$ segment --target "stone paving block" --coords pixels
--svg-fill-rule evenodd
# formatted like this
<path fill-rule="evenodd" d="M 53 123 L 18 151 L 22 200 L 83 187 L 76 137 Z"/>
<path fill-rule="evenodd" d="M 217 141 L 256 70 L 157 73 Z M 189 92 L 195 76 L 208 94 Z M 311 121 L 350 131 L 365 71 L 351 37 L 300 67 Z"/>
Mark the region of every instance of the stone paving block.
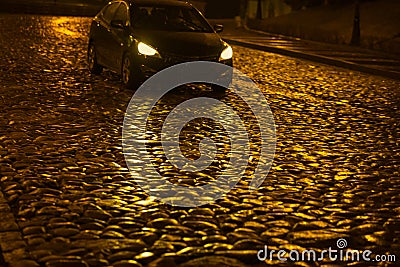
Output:
<path fill-rule="evenodd" d="M 20 260 L 29 258 L 29 254 L 26 250 L 25 248 L 20 248 L 7 252 L 3 253 L 4 260 L 9 263 Z"/>
<path fill-rule="evenodd" d="M 9 220 L 5 220 L 5 221 L 0 222 L 0 232 L 14 231 L 18 231 L 19 229 L 19 228 L 18 224 L 14 221 Z M 1 212 L 0 215 L 1 216 L 2 216 Z"/>
<path fill-rule="evenodd" d="M 4 242 L 11 242 L 15 241 L 22 240 L 22 237 L 20 232 L 18 231 L 11 231 L 9 232 L 1 232 L 0 235 L 0 240 Z"/>
<path fill-rule="evenodd" d="M 16 241 L 11 241 L 4 243 L 1 244 L 1 250 L 4 252 L 9 252 L 14 250 L 17 249 L 25 248 L 26 246 L 26 245 L 25 241 L 21 240 L 14 240 Z"/>
<path fill-rule="evenodd" d="M 40 267 L 40 265 L 36 262 L 32 260 L 23 259 L 25 260 L 14 261 L 10 263 L 8 267 Z"/>
<path fill-rule="evenodd" d="M 10 212 L 11 210 L 8 204 L 9 203 L 6 203 L 5 199 L 3 203 L 0 199 L 0 214 L 4 212 Z"/>

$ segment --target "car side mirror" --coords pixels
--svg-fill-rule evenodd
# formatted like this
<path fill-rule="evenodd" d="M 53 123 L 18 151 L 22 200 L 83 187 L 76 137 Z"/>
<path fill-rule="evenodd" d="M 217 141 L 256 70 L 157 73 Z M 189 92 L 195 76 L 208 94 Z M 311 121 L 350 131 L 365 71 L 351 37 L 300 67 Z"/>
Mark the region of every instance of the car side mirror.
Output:
<path fill-rule="evenodd" d="M 214 27 L 215 32 L 219 33 L 223 31 L 224 27 L 222 24 L 215 24 Z"/>
<path fill-rule="evenodd" d="M 111 27 L 120 29 L 124 29 L 125 27 L 125 23 L 121 20 L 112 20 L 110 23 Z"/>

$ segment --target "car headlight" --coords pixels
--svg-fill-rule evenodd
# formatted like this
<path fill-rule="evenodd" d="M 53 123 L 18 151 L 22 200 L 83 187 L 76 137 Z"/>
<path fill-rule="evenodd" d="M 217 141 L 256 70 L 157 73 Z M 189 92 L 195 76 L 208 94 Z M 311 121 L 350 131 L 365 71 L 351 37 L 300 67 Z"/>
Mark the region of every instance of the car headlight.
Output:
<path fill-rule="evenodd" d="M 143 55 L 148 56 L 159 56 L 159 54 L 157 50 L 150 46 L 142 42 L 139 42 L 137 46 L 138 48 L 138 52 Z"/>
<path fill-rule="evenodd" d="M 229 47 L 226 47 L 223 51 L 220 56 L 220 60 L 227 60 L 232 58 L 233 56 L 233 50 L 231 46 L 227 46 Z"/>

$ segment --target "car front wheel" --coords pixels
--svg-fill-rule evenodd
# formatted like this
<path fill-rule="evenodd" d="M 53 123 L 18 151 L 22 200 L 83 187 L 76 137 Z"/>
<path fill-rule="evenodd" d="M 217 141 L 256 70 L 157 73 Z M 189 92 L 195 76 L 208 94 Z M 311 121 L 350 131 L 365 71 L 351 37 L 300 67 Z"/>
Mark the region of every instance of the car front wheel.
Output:
<path fill-rule="evenodd" d="M 89 46 L 88 53 L 88 61 L 89 69 L 90 73 L 97 75 L 101 73 L 103 69 L 103 67 L 97 63 L 97 57 L 95 47 L 93 43 L 92 42 Z"/>
<path fill-rule="evenodd" d="M 125 86 L 130 89 L 136 89 L 138 86 L 140 81 L 140 77 L 139 73 L 135 68 L 131 58 L 129 55 L 125 55 L 122 62 L 121 73 L 121 75 L 122 81 Z"/>

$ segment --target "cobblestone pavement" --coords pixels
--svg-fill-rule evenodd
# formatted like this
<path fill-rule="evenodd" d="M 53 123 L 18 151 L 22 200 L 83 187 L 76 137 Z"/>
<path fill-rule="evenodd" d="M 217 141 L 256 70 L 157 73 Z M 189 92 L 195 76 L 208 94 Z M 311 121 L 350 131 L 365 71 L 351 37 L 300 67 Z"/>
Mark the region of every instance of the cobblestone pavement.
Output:
<path fill-rule="evenodd" d="M 373 255 L 388 253 L 400 257 L 400 177 L 399 172 L 400 82 L 236 46 L 235 66 L 254 80 L 264 93 L 274 114 L 277 128 L 277 146 L 276 157 L 269 175 L 259 190 L 250 194 L 247 188 L 251 172 L 225 197 L 213 204 L 189 209 L 168 206 L 150 198 L 137 186 L 127 169 L 122 151 L 121 132 L 124 113 L 133 91 L 123 89 L 116 75 L 106 72 L 98 77 L 91 77 L 86 69 L 85 55 L 90 18 L 6 15 L 0 15 L 0 97 L 2 115 L 0 119 L 0 154 L 1 190 L 6 201 L 0 202 L 1 212 L 11 209 L 1 222 L 1 247 L 9 266 L 116 266 L 242 266 L 287 265 L 274 258 L 261 263 L 256 253 L 266 245 L 272 250 L 337 249 L 336 242 L 340 237 L 348 240 L 347 248 L 373 251 Z M 205 88 L 178 92 L 160 102 L 150 123 L 157 127 L 157 119 L 181 100 L 205 94 L 213 94 Z M 213 127 L 194 123 L 185 135 L 195 134 L 184 146 L 189 149 Z M 247 115 L 246 105 L 230 92 L 218 98 Z M 183 177 L 179 182 L 194 184 L 204 182 L 208 177 Z M 172 178 L 176 177 L 165 164 L 160 164 L 160 171 Z M 353 266 L 383 266 L 389 263 L 363 262 Z M 298 266 L 320 266 L 325 262 L 307 262 L 292 264 Z M 152 146 L 156 157 L 162 149 L 155 141 Z M 250 135 L 258 131 L 249 121 L 248 126 Z M 221 138 L 221 147 L 230 144 Z M 343 261 L 328 266 L 344 266 Z"/>

